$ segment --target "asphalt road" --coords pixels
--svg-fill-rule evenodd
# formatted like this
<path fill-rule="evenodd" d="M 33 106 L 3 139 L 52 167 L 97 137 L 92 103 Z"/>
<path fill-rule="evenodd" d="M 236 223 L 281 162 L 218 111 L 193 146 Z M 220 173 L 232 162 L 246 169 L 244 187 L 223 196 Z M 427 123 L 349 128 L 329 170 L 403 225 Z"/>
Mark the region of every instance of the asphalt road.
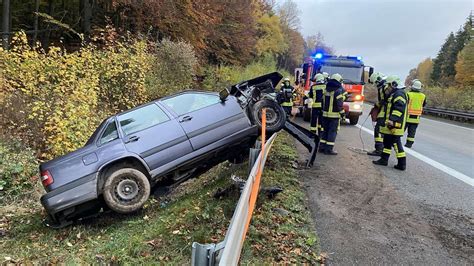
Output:
<path fill-rule="evenodd" d="M 321 244 L 321 250 L 329 254 L 328 264 L 344 265 L 351 264 L 422 264 L 437 265 L 456 264 L 465 265 L 474 264 L 474 186 L 472 182 L 473 174 L 474 142 L 472 129 L 461 125 L 429 119 L 422 119 L 413 149 L 407 151 L 407 170 L 402 172 L 393 168 L 397 161 L 393 153 L 388 167 L 372 165 L 371 161 L 378 158 L 368 156 L 361 151 L 364 141 L 366 149 L 373 149 L 372 125 L 368 122 L 364 123 L 365 130 L 355 126 L 343 125 L 337 137 L 335 149 L 340 153 L 337 157 L 318 154 L 315 165 L 312 169 L 301 169 L 300 174 L 307 191 L 309 206 L 312 212 Z M 304 148 L 298 144 L 301 166 L 308 155 Z"/>
<path fill-rule="evenodd" d="M 467 176 L 474 180 L 474 130 L 471 125 L 465 125 L 449 122 L 445 120 L 437 120 L 434 118 L 426 118 L 422 117 L 421 122 L 418 127 L 415 139 L 415 143 L 411 149 L 422 154 Z M 359 124 L 373 131 L 373 127 L 370 118 L 366 120 L 366 115 L 360 117 Z M 364 105 L 364 114 L 368 114 L 372 106 Z"/>

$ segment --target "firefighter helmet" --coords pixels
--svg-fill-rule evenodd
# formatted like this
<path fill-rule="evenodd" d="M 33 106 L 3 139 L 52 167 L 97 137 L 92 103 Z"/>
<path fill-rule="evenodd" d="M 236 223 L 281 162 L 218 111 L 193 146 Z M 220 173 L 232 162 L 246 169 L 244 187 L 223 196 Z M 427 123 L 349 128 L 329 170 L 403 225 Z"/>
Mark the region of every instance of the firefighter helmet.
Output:
<path fill-rule="evenodd" d="M 331 79 L 337 80 L 338 82 L 342 83 L 343 79 L 343 78 L 340 74 L 336 73 L 335 75 L 334 73 L 331 77 Z"/>
<path fill-rule="evenodd" d="M 386 86 L 390 85 L 393 88 L 400 88 L 398 87 L 402 86 L 401 79 L 396 75 L 391 75 L 386 78 L 386 83 L 385 81 Z"/>
<path fill-rule="evenodd" d="M 422 85 L 421 81 L 420 81 L 417 79 L 416 79 L 412 81 L 411 89 L 415 91 L 420 91 L 422 89 Z"/>
<path fill-rule="evenodd" d="M 326 80 L 327 79 L 329 78 L 329 74 L 326 72 L 322 72 L 322 74 Z"/>
<path fill-rule="evenodd" d="M 320 73 L 317 73 L 314 77 L 315 82 L 318 83 L 324 83 L 325 79 L 324 75 Z"/>
<path fill-rule="evenodd" d="M 375 84 L 379 82 L 383 79 L 384 75 L 384 74 L 380 72 L 376 72 L 372 74 L 369 78 L 369 83 Z"/>

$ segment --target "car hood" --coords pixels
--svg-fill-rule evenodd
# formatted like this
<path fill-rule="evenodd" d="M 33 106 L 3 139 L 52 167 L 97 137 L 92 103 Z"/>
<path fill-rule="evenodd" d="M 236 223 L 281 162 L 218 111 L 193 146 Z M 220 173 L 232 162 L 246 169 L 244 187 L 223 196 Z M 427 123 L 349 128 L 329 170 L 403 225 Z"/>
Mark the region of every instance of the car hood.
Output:
<path fill-rule="evenodd" d="M 267 74 L 248 80 L 242 81 L 236 84 L 232 85 L 229 92 L 231 95 L 235 95 L 239 93 L 237 89 L 237 87 L 244 85 L 246 82 L 249 87 L 260 84 L 266 82 L 270 82 L 273 86 L 274 89 L 276 87 L 283 77 L 279 72 L 274 72 L 272 73 Z"/>

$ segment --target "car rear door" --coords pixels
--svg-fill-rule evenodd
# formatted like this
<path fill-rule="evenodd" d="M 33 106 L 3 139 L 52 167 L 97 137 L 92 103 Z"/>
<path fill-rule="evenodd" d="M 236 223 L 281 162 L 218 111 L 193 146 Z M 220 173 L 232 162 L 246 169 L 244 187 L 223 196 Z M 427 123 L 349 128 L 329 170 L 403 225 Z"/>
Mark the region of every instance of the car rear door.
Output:
<path fill-rule="evenodd" d="M 185 155 L 192 151 L 191 145 L 184 131 L 177 121 L 169 116 L 154 102 L 136 109 L 133 109 L 117 116 L 118 121 L 123 135 L 123 140 L 127 150 L 137 154 L 145 160 L 151 170 L 161 166 Z"/>
<path fill-rule="evenodd" d="M 178 117 L 178 121 L 186 133 L 194 150 L 196 150 L 223 139 L 228 136 L 249 127 L 250 123 L 242 110 L 235 97 L 230 96 L 226 101 L 221 101 L 218 95 L 214 93 L 200 92 L 186 92 L 175 96 L 166 98 L 161 101 L 165 106 L 173 111 Z"/>

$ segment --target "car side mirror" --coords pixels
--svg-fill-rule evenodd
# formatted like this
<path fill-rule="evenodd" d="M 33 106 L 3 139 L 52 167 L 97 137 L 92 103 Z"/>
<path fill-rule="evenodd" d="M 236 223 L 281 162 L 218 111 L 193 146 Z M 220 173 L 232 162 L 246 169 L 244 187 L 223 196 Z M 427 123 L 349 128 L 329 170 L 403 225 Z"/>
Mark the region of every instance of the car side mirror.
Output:
<path fill-rule="evenodd" d="M 227 88 L 222 90 L 219 93 L 219 97 L 222 102 L 226 101 L 226 100 L 228 97 L 229 96 L 229 92 Z"/>

